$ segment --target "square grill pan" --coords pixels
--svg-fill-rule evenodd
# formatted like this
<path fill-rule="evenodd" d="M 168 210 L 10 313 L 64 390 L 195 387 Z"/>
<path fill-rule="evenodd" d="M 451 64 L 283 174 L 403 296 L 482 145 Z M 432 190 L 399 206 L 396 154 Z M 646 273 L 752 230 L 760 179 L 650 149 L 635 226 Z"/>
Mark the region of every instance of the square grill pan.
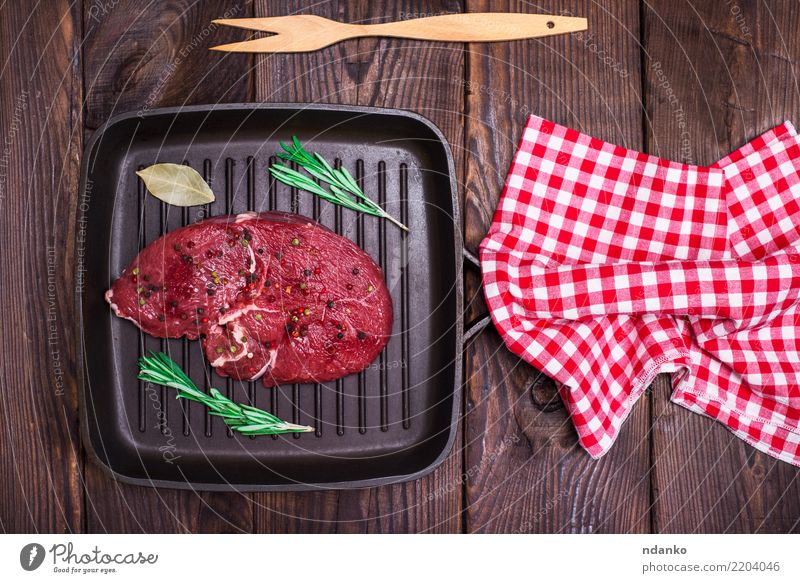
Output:
<path fill-rule="evenodd" d="M 81 422 L 84 441 L 91 456 L 117 479 L 140 485 L 208 490 L 260 491 L 366 487 L 418 478 L 442 462 L 454 441 L 461 397 L 462 287 L 462 250 L 452 156 L 444 136 L 431 122 L 413 113 L 386 109 L 292 104 L 251 105 L 235 104 L 154 110 L 117 116 L 94 133 L 84 152 L 77 238 L 77 272 L 81 391 Z M 143 247 L 167 231 L 216 215 L 277 209 L 308 215 L 363 247 L 383 269 L 396 312 L 391 339 L 377 360 L 364 372 L 325 384 L 293 384 L 267 390 L 258 382 L 244 382 L 218 377 L 209 366 L 197 341 L 157 339 L 143 334 L 131 323 L 114 316 L 102 297 L 106 289 Z M 220 419 L 209 416 L 200 404 L 175 400 L 173 390 L 137 381 L 137 358 L 148 351 L 166 351 L 201 388 L 216 387 L 235 400 L 264 408 L 291 422 L 314 426 L 314 433 L 254 438 L 231 434 Z M 267 169 L 282 142 L 296 134 L 307 147 L 348 168 L 366 192 L 411 229 L 408 236 L 385 220 L 352 212 L 270 180 Z M 186 163 L 200 172 L 211 185 L 217 201 L 204 207 L 172 208 L 147 193 L 134 171 L 157 162 Z"/>

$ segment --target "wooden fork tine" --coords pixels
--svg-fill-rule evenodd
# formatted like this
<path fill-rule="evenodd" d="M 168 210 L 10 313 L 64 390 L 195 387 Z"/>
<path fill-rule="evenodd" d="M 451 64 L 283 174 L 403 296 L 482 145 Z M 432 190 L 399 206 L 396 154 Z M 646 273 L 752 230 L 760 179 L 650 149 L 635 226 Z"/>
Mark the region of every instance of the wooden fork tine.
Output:
<path fill-rule="evenodd" d="M 211 21 L 215 24 L 249 30 L 278 33 L 287 23 L 288 17 L 283 16 L 279 17 L 244 18 L 232 19 L 218 19 Z M 282 28 L 281 24 L 285 25 Z"/>
<path fill-rule="evenodd" d="M 210 47 L 210 50 L 225 52 L 244 53 L 259 53 L 264 52 L 268 53 L 287 52 L 305 52 L 309 49 L 300 49 L 291 47 L 292 40 L 287 40 L 285 36 L 281 34 L 277 34 L 272 36 Z"/>

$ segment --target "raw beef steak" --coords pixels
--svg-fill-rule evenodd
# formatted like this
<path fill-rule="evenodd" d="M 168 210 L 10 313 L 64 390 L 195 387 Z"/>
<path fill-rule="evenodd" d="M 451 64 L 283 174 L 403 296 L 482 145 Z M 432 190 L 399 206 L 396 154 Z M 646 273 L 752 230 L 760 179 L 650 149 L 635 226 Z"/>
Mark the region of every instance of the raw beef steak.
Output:
<path fill-rule="evenodd" d="M 272 212 L 220 216 L 172 231 L 144 248 L 105 295 L 116 315 L 131 320 L 145 332 L 156 337 L 201 339 L 208 360 L 220 375 L 247 381 L 262 377 L 267 387 L 283 383 L 328 381 L 365 369 L 384 347 L 392 330 L 392 303 L 379 266 L 354 243 L 299 215 Z"/>

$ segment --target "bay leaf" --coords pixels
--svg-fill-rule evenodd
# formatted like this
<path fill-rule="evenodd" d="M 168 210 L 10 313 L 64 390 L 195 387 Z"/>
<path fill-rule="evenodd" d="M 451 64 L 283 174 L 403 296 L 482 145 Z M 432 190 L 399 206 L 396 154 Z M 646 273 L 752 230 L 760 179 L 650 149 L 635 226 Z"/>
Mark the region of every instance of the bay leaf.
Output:
<path fill-rule="evenodd" d="M 199 173 L 189 166 L 169 163 L 160 163 L 148 167 L 136 172 L 143 180 L 148 191 L 157 198 L 168 204 L 178 206 L 193 206 L 207 204 L 214 201 L 215 197 L 211 189 Z"/>

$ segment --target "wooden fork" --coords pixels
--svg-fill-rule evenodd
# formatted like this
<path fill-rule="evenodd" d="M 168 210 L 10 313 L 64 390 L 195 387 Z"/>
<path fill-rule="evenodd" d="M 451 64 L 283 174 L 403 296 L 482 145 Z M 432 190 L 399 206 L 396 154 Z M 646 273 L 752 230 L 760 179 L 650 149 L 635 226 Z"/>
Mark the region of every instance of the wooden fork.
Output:
<path fill-rule="evenodd" d="M 258 31 L 275 33 L 271 36 L 211 48 L 218 51 L 256 53 L 286 53 L 314 51 L 346 39 L 377 36 L 451 42 L 495 42 L 547 36 L 586 30 L 588 21 L 584 18 L 549 15 L 504 13 L 464 13 L 443 15 L 410 20 L 376 24 L 347 24 L 313 15 L 299 15 L 259 18 L 225 19 L 213 20 L 216 24 Z"/>

